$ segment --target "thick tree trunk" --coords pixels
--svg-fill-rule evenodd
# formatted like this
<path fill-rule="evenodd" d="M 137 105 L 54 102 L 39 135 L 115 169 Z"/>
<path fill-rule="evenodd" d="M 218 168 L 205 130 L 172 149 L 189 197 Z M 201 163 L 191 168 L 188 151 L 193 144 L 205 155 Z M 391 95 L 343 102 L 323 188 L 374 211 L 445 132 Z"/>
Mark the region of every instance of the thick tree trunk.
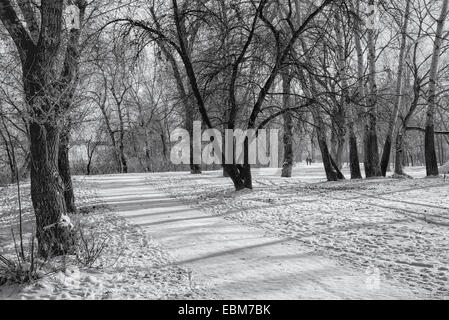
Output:
<path fill-rule="evenodd" d="M 434 118 L 436 107 L 436 95 L 438 79 L 439 63 L 441 52 L 443 29 L 444 31 L 445 22 L 448 12 L 449 0 L 444 0 L 442 5 L 441 14 L 437 22 L 437 28 L 435 36 L 432 60 L 429 77 L 428 104 L 425 133 L 425 155 L 427 176 L 438 176 L 439 174 L 438 165 L 435 148 L 435 141 Z"/>
<path fill-rule="evenodd" d="M 389 171 L 390 158 L 392 143 L 392 132 L 390 133 L 391 132 L 387 133 L 387 134 L 383 149 L 380 165 L 382 174 L 385 178 L 387 171 Z"/>
<path fill-rule="evenodd" d="M 30 5 L 23 2 L 19 4 L 24 19 L 29 30 L 26 30 L 10 0 L 2 0 L 0 6 L 0 18 L 15 44 L 22 64 L 22 71 L 24 90 L 28 106 L 31 165 L 31 196 L 36 219 L 36 234 L 38 241 L 38 254 L 45 257 L 63 254 L 70 252 L 74 244 L 74 235 L 66 223 L 61 223 L 66 214 L 65 202 L 63 194 L 64 190 L 58 168 L 58 162 L 61 119 L 66 115 L 60 104 L 69 88 L 75 81 L 74 68 L 66 68 L 70 65 L 74 65 L 77 56 L 72 54 L 73 47 L 72 40 L 77 40 L 72 31 L 66 53 L 62 70 L 60 66 L 63 29 L 63 13 L 65 4 L 63 0 L 41 0 L 39 9 L 40 19 L 35 19 Z M 80 9 L 80 15 L 81 21 L 87 3 L 83 0 L 79 0 L 75 3 Z M 38 24 L 40 20 L 40 31 Z"/>
<path fill-rule="evenodd" d="M 438 176 L 439 174 L 438 163 L 436 155 L 435 146 L 435 140 L 434 125 L 428 125 L 430 124 L 426 125 L 425 140 L 425 156 L 426 168 L 427 176 Z"/>
<path fill-rule="evenodd" d="M 69 213 L 76 213 L 77 209 L 76 209 L 74 192 L 73 187 L 72 179 L 70 170 L 69 155 L 70 126 L 68 125 L 62 129 L 60 136 L 60 140 L 58 161 L 59 173 L 62 180 L 64 191 L 64 195 L 66 210 Z"/>
<path fill-rule="evenodd" d="M 333 165 L 333 161 L 327 145 L 327 143 L 324 137 L 320 134 L 318 134 L 318 141 L 320 149 L 322 155 L 322 159 L 327 179 L 327 181 L 331 182 L 332 181 L 337 181 L 341 179 L 342 179 L 341 175 L 336 171 L 334 166 Z"/>
<path fill-rule="evenodd" d="M 58 170 L 58 160 L 59 128 L 49 125 L 42 125 L 32 121 L 30 125 L 32 162 L 31 169 L 31 193 L 32 201 L 36 218 L 36 234 L 38 241 L 38 252 L 40 256 L 46 257 L 60 255 L 68 253 L 72 250 L 74 243 L 74 236 L 71 231 L 60 224 L 62 216 L 66 214 L 63 185 Z"/>
<path fill-rule="evenodd" d="M 121 139 L 119 149 L 120 158 L 121 168 L 121 173 L 128 173 L 128 164 L 124 149 L 124 144 L 123 139 Z"/>
<path fill-rule="evenodd" d="M 284 158 L 282 170 L 282 177 L 290 178 L 292 176 L 293 160 L 293 125 L 291 113 L 287 112 L 283 114 L 284 126 L 283 140 L 284 150 Z M 289 71 L 285 71 L 282 75 L 283 91 L 283 106 L 285 110 L 291 107 L 291 95 L 290 97 L 291 89 L 291 81 L 292 79 Z"/>
<path fill-rule="evenodd" d="M 252 165 L 248 164 L 249 160 L 249 153 L 248 138 L 246 138 L 244 144 L 244 157 L 243 164 L 222 164 L 223 168 L 227 173 L 233 182 L 236 191 L 247 189 L 253 189 L 252 182 L 251 166 Z"/>
<path fill-rule="evenodd" d="M 405 134 L 405 129 L 404 131 L 401 127 L 401 131 L 400 129 L 396 138 L 396 146 L 395 167 L 395 172 L 393 172 L 397 175 L 404 175 L 403 167 L 404 157 L 404 144 L 403 142 Z"/>
<path fill-rule="evenodd" d="M 346 124 L 345 113 L 344 109 L 346 105 L 345 103 L 341 102 L 342 104 L 334 110 L 332 117 L 333 126 L 331 142 L 332 143 L 331 148 L 331 154 L 338 168 L 341 169 L 342 167 L 342 158 L 343 154 L 344 146 L 346 142 L 345 138 L 346 134 L 346 129 L 345 131 Z M 343 96 L 342 100 L 346 99 Z"/>
<path fill-rule="evenodd" d="M 235 187 L 236 191 L 247 189 L 253 189 L 252 183 L 251 168 L 249 164 L 244 165 L 232 164 L 224 164 L 223 167 L 226 172 L 233 182 Z"/>
<path fill-rule="evenodd" d="M 332 157 L 329 150 L 326 137 L 325 126 L 324 122 L 317 110 L 315 111 L 313 112 L 316 128 L 317 138 L 319 146 L 322 156 L 323 165 L 325 170 L 326 176 L 328 181 L 336 181 L 345 179 L 343 175 Z"/>
<path fill-rule="evenodd" d="M 360 167 L 360 162 L 358 154 L 357 138 L 354 132 L 353 126 L 353 122 L 349 127 L 349 154 L 351 179 L 362 179 L 362 177 Z"/>

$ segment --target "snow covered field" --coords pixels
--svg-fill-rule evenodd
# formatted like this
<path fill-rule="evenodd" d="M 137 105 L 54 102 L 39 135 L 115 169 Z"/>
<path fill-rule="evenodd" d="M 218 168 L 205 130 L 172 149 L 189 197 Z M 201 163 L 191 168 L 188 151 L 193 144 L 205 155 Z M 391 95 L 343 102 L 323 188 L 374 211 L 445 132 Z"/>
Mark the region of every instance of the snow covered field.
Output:
<path fill-rule="evenodd" d="M 102 200 L 97 197 L 95 186 L 86 182 L 81 178 L 77 178 L 75 186 L 78 207 L 85 213 L 76 218 L 72 216 L 72 221 L 78 220 L 84 228 L 87 236 L 95 237 L 97 242 L 106 241 L 107 247 L 99 259 L 92 268 L 86 268 L 75 261 L 74 257 L 66 257 L 66 262 L 61 258 L 51 262 L 52 269 L 47 268 L 42 271 L 42 275 L 49 274 L 35 283 L 28 285 L 6 285 L 0 286 L 0 299 L 177 299 L 197 298 L 202 297 L 201 291 L 197 289 L 191 280 L 188 272 L 171 264 L 171 259 L 160 246 L 138 227 L 131 225 L 124 219 L 102 206 Z M 13 257 L 14 247 L 10 232 L 13 226 L 17 237 L 17 224 L 18 218 L 16 189 L 12 187 L 0 188 L 0 253 Z M 34 218 L 30 211 L 31 205 L 29 198 L 29 186 L 24 183 L 23 190 L 24 221 L 25 239 L 29 238 L 33 229 Z"/>
<path fill-rule="evenodd" d="M 197 176 L 181 173 L 150 174 L 147 179 L 149 184 L 204 210 L 209 213 L 265 230 L 267 235 L 294 238 L 300 246 L 310 247 L 318 254 L 336 258 L 342 265 L 349 266 L 367 274 L 375 274 L 394 280 L 410 289 L 420 298 L 449 299 L 449 182 L 440 178 L 426 179 L 424 168 L 408 168 L 407 173 L 416 178 L 409 180 L 383 179 L 326 183 L 321 164 L 310 166 L 300 165 L 294 169 L 294 177 L 290 179 L 280 178 L 280 171 L 272 169 L 256 169 L 253 173 L 255 190 L 234 193 L 230 179 L 222 177 L 221 172 L 208 172 Z"/>
<path fill-rule="evenodd" d="M 168 204 L 162 193 L 154 193 L 155 188 L 203 211 L 205 216 L 222 217 L 213 221 L 217 228 L 239 229 L 237 224 L 248 227 L 238 230 L 245 245 L 251 247 L 251 241 L 262 242 L 257 231 L 247 231 L 248 242 L 244 241 L 246 230 L 256 229 L 266 234 L 268 243 L 273 239 L 289 239 L 286 252 L 304 252 L 303 257 L 289 260 L 288 274 L 296 276 L 285 281 L 300 284 L 315 280 L 318 273 L 309 273 L 303 265 L 296 267 L 294 263 L 305 261 L 331 264 L 335 261 L 340 264 L 342 273 L 329 280 L 349 279 L 347 270 L 354 270 L 355 279 L 373 280 L 366 285 L 378 285 L 376 281 L 385 281 L 386 288 L 391 288 L 390 297 L 410 297 L 403 292 L 411 291 L 417 298 L 449 299 L 449 182 L 441 178 L 427 179 L 423 168 L 409 168 L 407 173 L 416 178 L 411 180 L 381 179 L 326 183 L 321 164 L 306 166 L 301 164 L 294 169 L 294 178 L 282 179 L 278 169 L 257 169 L 253 170 L 254 190 L 235 192 L 230 179 L 222 177 L 221 170 L 193 176 L 185 172 L 127 175 L 98 176 L 90 178 L 75 177 L 78 206 L 83 214 L 74 219 L 83 225 L 85 230 L 101 241 L 105 239 L 108 245 L 105 252 L 93 268 L 86 268 L 76 263 L 72 257 L 67 257 L 67 267 L 61 268 L 63 261 L 53 262 L 59 269 L 33 284 L 24 286 L 10 285 L 0 287 L 0 299 L 183 299 L 220 297 L 200 286 L 201 279 L 192 278 L 191 271 L 178 264 L 158 240 L 175 236 L 164 234 L 164 225 L 153 219 L 166 219 L 166 213 L 176 209 L 194 217 L 191 222 L 179 221 L 179 224 L 202 223 L 197 216 L 199 211 L 191 210 L 177 203 Z M 0 254 L 12 254 L 11 226 L 17 229 L 17 198 L 14 186 L 0 188 Z M 247 267 L 255 265 L 244 256 L 254 254 L 250 249 L 235 253 L 236 260 L 228 263 L 240 273 L 242 285 L 256 273 Z M 269 292 L 275 276 L 266 274 L 265 262 L 257 257 L 264 252 L 276 259 L 277 243 L 274 247 L 257 245 L 256 264 L 267 281 L 259 283 Z M 30 211 L 29 186 L 23 185 L 24 227 L 27 239 L 33 228 L 33 217 Z M 214 270 L 213 261 L 199 260 L 195 266 L 204 270 Z M 129 215 L 141 220 L 150 219 L 147 228 L 133 224 L 132 218 L 124 219 L 123 215 Z M 305 292 L 302 288 L 297 288 L 305 298 L 320 298 L 320 291 Z M 357 297 L 356 290 L 347 296 L 343 291 L 348 290 L 347 283 L 335 297 Z M 204 254 L 213 249 L 206 246 L 195 248 L 191 254 L 195 256 L 195 250 Z M 231 269 L 220 270 L 224 278 Z M 178 250 L 189 256 L 185 248 L 181 246 Z M 234 292 L 231 285 L 228 293 L 231 297 Z M 225 261 L 232 256 L 223 256 L 221 261 Z M 222 218 L 233 221 L 230 226 Z M 209 232 L 205 237 L 214 236 L 214 232 Z M 178 219 L 169 220 L 176 224 Z M 175 228 L 174 224 L 165 228 Z M 200 228 L 207 228 L 207 223 Z"/>

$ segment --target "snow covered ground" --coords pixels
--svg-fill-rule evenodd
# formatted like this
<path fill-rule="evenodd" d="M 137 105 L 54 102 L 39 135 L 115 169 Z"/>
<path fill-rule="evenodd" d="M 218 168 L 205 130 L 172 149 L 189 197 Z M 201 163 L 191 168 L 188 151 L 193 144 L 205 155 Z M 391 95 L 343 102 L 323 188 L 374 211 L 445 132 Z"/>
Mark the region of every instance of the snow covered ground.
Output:
<path fill-rule="evenodd" d="M 160 246 L 138 227 L 131 225 L 124 219 L 102 206 L 102 200 L 97 197 L 95 186 L 86 182 L 83 178 L 78 178 L 75 185 L 78 206 L 85 212 L 90 212 L 77 217 L 72 217 L 72 221 L 78 220 L 84 228 L 87 237 L 95 237 L 98 242 L 106 240 L 107 246 L 101 257 L 92 268 L 86 268 L 76 262 L 73 257 L 66 257 L 66 262 L 62 259 L 55 259 L 50 265 L 58 270 L 49 270 L 45 269 L 42 273 L 52 272 L 31 285 L 6 285 L 0 286 L 0 299 L 166 299 L 199 298 L 204 295 L 191 280 L 188 272 L 182 268 L 172 265 L 171 258 Z M 0 189 L 0 253 L 12 256 L 14 249 L 11 233 L 11 226 L 17 231 L 17 195 L 13 186 Z M 34 218 L 31 212 L 31 204 L 29 198 L 29 186 L 24 184 L 23 189 L 24 221 L 25 239 L 29 238 L 34 227 Z"/>
<path fill-rule="evenodd" d="M 89 178 L 75 177 L 78 204 L 84 214 L 77 218 L 87 231 L 100 239 L 107 239 L 108 247 L 94 268 L 84 268 L 68 257 L 68 266 L 28 286 L 0 286 L 0 299 L 151 299 L 232 297 L 237 290 L 244 297 L 262 297 L 254 291 L 267 293 L 263 298 L 352 298 L 365 297 L 449 299 L 449 182 L 441 178 L 427 179 L 423 168 L 408 168 L 407 173 L 416 178 L 411 180 L 381 179 L 327 183 L 321 165 L 306 166 L 301 164 L 294 169 L 294 178 L 280 179 L 280 170 L 258 169 L 253 170 L 254 190 L 235 192 L 230 179 L 224 177 L 217 171 L 193 176 L 185 172 L 129 175 L 101 176 Z M 0 254 L 12 254 L 11 226 L 17 229 L 17 199 L 14 186 L 0 188 Z M 29 196 L 29 186 L 23 184 L 24 227 L 27 238 L 33 229 L 33 218 Z M 183 243 L 179 234 L 166 232 L 171 229 L 201 231 L 191 244 Z M 203 279 L 193 276 L 194 268 L 202 269 L 197 273 L 218 288 L 218 292 L 212 292 L 203 286 Z M 179 253 L 184 263 L 172 256 L 171 252 Z M 384 291 L 375 291 L 379 280 Z M 233 271 L 235 283 L 227 281 Z M 164 193 L 180 200 L 174 203 Z M 177 214 L 181 219 L 166 218 Z"/>
<path fill-rule="evenodd" d="M 222 178 L 221 172 L 209 172 L 196 176 L 179 172 L 147 175 L 148 184 L 202 209 L 213 215 L 236 221 L 241 224 L 262 229 L 270 236 L 295 239 L 298 245 L 313 249 L 316 254 L 334 258 L 343 266 L 348 266 L 368 275 L 376 274 L 396 282 L 411 290 L 420 298 L 449 299 L 449 182 L 440 178 L 426 179 L 424 168 L 408 168 L 407 173 L 416 178 L 411 180 L 380 179 L 326 183 L 321 164 L 310 166 L 300 165 L 294 169 L 294 177 L 290 179 L 281 179 L 279 169 L 257 169 L 253 171 L 254 191 L 234 192 L 230 178 Z M 347 168 L 344 173 L 348 176 Z"/>

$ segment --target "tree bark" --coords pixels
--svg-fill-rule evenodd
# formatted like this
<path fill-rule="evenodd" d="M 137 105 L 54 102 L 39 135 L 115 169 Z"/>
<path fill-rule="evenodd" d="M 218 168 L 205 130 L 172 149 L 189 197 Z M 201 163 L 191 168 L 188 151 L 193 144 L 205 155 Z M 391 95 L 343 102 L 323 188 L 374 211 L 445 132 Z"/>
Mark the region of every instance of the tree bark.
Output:
<path fill-rule="evenodd" d="M 46 257 L 64 254 L 72 251 L 74 244 L 74 235 L 70 229 L 60 222 L 66 211 L 63 193 L 64 189 L 58 169 L 58 161 L 61 121 L 65 115 L 60 103 L 73 79 L 61 76 L 58 57 L 62 46 L 62 29 L 64 1 L 60 0 L 41 0 L 40 11 L 40 20 L 41 24 L 38 42 L 31 38 L 30 34 L 36 35 L 29 13 L 23 11 L 30 33 L 29 33 L 19 19 L 14 8 L 9 0 L 2 0 L 0 4 L 0 18 L 8 31 L 16 46 L 22 63 L 23 82 L 26 101 L 29 106 L 29 119 L 31 170 L 31 197 L 36 219 L 36 234 L 38 241 L 38 252 L 40 256 Z M 84 2 L 80 0 L 76 4 L 85 6 Z M 22 6 L 21 10 L 27 10 Z"/>
<path fill-rule="evenodd" d="M 365 164 L 365 173 L 367 178 L 382 176 L 379 160 L 378 140 L 377 133 L 377 104 L 376 63 L 375 30 L 370 28 L 367 32 L 368 58 L 369 73 L 368 78 L 369 91 L 367 111 L 367 118 L 365 127 L 364 142 Z M 374 0 L 369 0 L 368 5 L 374 5 Z"/>
<path fill-rule="evenodd" d="M 349 155 L 351 179 L 362 179 L 358 149 L 357 137 L 355 133 L 355 119 L 358 114 L 356 114 L 354 109 L 357 105 L 354 103 L 350 105 L 349 104 L 347 113 L 348 119 L 349 149 Z M 355 19 L 354 24 L 354 41 L 357 58 L 357 90 L 358 104 L 363 101 L 365 93 L 364 86 L 364 60 L 361 42 L 361 28 L 358 19 Z M 356 6 L 354 9 L 352 0 L 350 3 L 352 10 L 353 8 L 358 15 L 360 13 L 359 2 L 360 1 L 356 0 Z"/>
<path fill-rule="evenodd" d="M 427 176 L 438 176 L 439 174 L 438 165 L 435 148 L 435 141 L 434 118 L 436 107 L 436 95 L 438 79 L 439 63 L 441 52 L 443 29 L 444 31 L 445 22 L 448 12 L 449 0 L 444 0 L 442 6 L 440 17 L 437 21 L 437 28 L 435 36 L 432 60 L 431 64 L 429 77 L 428 104 L 426 119 L 425 146 L 425 155 Z"/>
<path fill-rule="evenodd" d="M 283 142 L 284 148 L 284 158 L 282 170 L 282 177 L 289 178 L 292 176 L 293 160 L 293 126 L 292 117 L 290 112 L 285 112 L 283 116 L 284 124 Z M 282 73 L 283 100 L 283 106 L 285 110 L 291 107 L 291 82 L 292 78 L 288 69 Z"/>
<path fill-rule="evenodd" d="M 59 173 L 61 177 L 64 191 L 63 191 L 65 202 L 66 209 L 68 213 L 76 213 L 77 211 L 75 203 L 75 198 L 70 170 L 69 153 L 70 130 L 70 126 L 68 123 L 62 130 L 60 137 L 59 153 L 58 158 L 58 163 Z"/>
<path fill-rule="evenodd" d="M 400 107 L 402 103 L 403 80 L 403 76 L 404 64 L 407 40 L 407 35 L 408 25 L 410 14 L 410 9 L 411 1 L 407 0 L 406 5 L 405 12 L 403 18 L 403 24 L 401 28 L 401 41 L 399 57 L 398 63 L 397 80 L 395 95 L 395 101 L 392 115 L 389 121 L 388 126 L 387 133 L 382 155 L 381 162 L 381 167 L 382 175 L 386 177 L 387 170 L 389 165 L 390 159 L 393 132 L 396 125 Z"/>
<path fill-rule="evenodd" d="M 0 128 L 0 136 L 2 139 L 4 143 L 6 152 L 8 159 L 8 164 L 10 168 L 10 181 L 12 184 L 17 182 L 18 173 L 17 170 L 17 162 L 15 154 L 14 147 L 11 136 L 6 126 L 5 121 L 2 115 L 0 115 L 1 117 L 3 128 L 6 135 L 3 132 L 2 128 Z"/>

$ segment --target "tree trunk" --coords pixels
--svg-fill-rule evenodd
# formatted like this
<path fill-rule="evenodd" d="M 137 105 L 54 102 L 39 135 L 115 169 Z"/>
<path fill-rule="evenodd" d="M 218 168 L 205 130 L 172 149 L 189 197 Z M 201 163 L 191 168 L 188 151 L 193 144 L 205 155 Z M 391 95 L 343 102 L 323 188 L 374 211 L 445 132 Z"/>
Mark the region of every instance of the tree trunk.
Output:
<path fill-rule="evenodd" d="M 8 158 L 8 162 L 10 169 L 10 181 L 13 185 L 17 180 L 17 164 L 14 150 L 14 146 L 9 132 L 4 121 L 3 116 L 2 118 L 2 122 L 4 129 L 5 132 L 8 137 L 5 136 L 2 129 L 0 127 L 0 136 L 2 139 L 4 143 L 6 152 Z"/>
<path fill-rule="evenodd" d="M 119 121 L 119 130 L 120 128 L 119 137 L 119 154 L 121 173 L 128 173 L 128 166 L 127 159 L 125 153 L 124 141 L 125 135 L 125 127 L 123 115 L 122 110 L 122 104 L 123 100 L 115 98 L 117 106 L 117 110 Z M 114 97 L 116 97 L 115 92 L 116 91 L 113 91 Z"/>
<path fill-rule="evenodd" d="M 290 178 L 292 176 L 293 160 L 293 125 L 291 113 L 287 112 L 283 114 L 284 124 L 283 144 L 284 146 L 284 158 L 282 172 L 282 177 Z M 289 71 L 285 71 L 282 75 L 283 91 L 283 106 L 285 110 L 291 107 L 291 95 L 290 97 L 291 89 L 291 81 L 292 79 Z"/>
<path fill-rule="evenodd" d="M 194 108 L 190 108 L 188 102 L 185 102 L 185 122 L 186 128 L 189 133 L 190 139 L 190 173 L 196 175 L 196 174 L 200 174 L 202 173 L 201 166 L 198 164 L 194 164 L 194 154 L 195 150 L 194 149 L 193 128 L 193 124 L 194 120 L 193 115 Z M 189 100 L 191 100 L 186 97 L 185 98 Z"/>
<path fill-rule="evenodd" d="M 346 124 L 345 111 L 346 103 L 342 101 L 346 98 L 344 93 L 340 103 L 340 104 L 334 111 L 331 119 L 333 123 L 332 135 L 331 142 L 331 154 L 338 168 L 341 170 L 342 166 L 343 166 L 342 161 L 343 152 L 345 143 L 346 129 L 345 131 Z"/>
<path fill-rule="evenodd" d="M 443 29 L 444 31 L 445 22 L 448 12 L 449 0 L 444 0 L 442 5 L 441 14 L 437 22 L 437 28 L 435 36 L 434 46 L 432 60 L 429 77 L 428 103 L 428 107 L 426 119 L 425 138 L 425 155 L 427 176 L 438 176 L 439 174 L 438 165 L 435 148 L 435 141 L 434 118 L 436 106 L 436 96 L 438 79 L 439 63 L 441 52 Z"/>
<path fill-rule="evenodd" d="M 396 124 L 399 112 L 399 109 L 402 103 L 403 79 L 404 61 L 406 49 L 407 39 L 407 34 L 408 24 L 410 13 L 410 5 L 411 1 L 407 0 L 406 7 L 403 20 L 403 24 L 401 30 L 401 41 L 399 58 L 398 63 L 399 61 L 397 76 L 397 82 L 395 96 L 395 102 L 393 112 L 388 124 L 388 129 L 381 160 L 381 167 L 382 175 L 386 177 L 387 170 L 389 166 L 393 132 Z"/>
<path fill-rule="evenodd" d="M 349 125 L 349 149 L 350 167 L 351 179 L 362 179 L 362 177 L 360 167 L 360 161 L 358 155 L 358 151 L 357 140 L 353 127 L 353 123 Z"/>
<path fill-rule="evenodd" d="M 64 195 L 66 210 L 69 213 L 76 213 L 77 209 L 76 209 L 74 192 L 70 169 L 69 156 L 70 125 L 66 125 L 62 130 L 60 136 L 60 140 L 58 162 L 59 173 L 61 177 L 64 189 Z"/>
<path fill-rule="evenodd" d="M 233 182 L 235 187 L 236 191 L 247 189 L 253 189 L 252 183 L 251 168 L 249 164 L 244 165 L 232 164 L 224 164 L 223 167 L 226 172 Z"/>
<path fill-rule="evenodd" d="M 248 162 L 249 162 L 249 151 L 248 138 L 246 138 L 244 142 L 244 149 L 243 147 L 244 157 L 243 164 L 227 164 L 225 163 L 222 165 L 227 174 L 233 182 L 234 186 L 237 191 L 245 189 L 253 189 L 252 183 L 251 166 Z"/>
<path fill-rule="evenodd" d="M 314 111 L 313 114 L 316 127 L 317 138 L 319 146 L 322 156 L 323 165 L 325 170 L 326 176 L 328 181 L 334 181 L 343 180 L 344 177 L 337 165 L 330 154 L 326 139 L 325 124 L 318 111 Z"/>
<path fill-rule="evenodd" d="M 14 7 L 9 0 L 2 0 L 0 6 L 0 18 L 16 46 L 22 65 L 22 77 L 28 112 L 29 120 L 31 166 L 31 196 L 36 219 L 36 234 L 38 241 L 38 254 L 44 257 L 70 253 L 74 244 L 74 235 L 68 226 L 61 224 L 61 219 L 66 213 L 65 203 L 63 193 L 64 189 L 58 170 L 58 161 L 61 123 L 66 111 L 60 104 L 69 88 L 75 81 L 74 69 L 65 67 L 73 64 L 75 56 L 70 52 L 74 48 L 69 40 L 64 61 L 62 73 L 60 66 L 63 29 L 63 13 L 65 4 L 63 0 L 41 0 L 39 9 L 40 19 L 35 19 L 29 5 L 22 3 L 21 8 L 25 22 L 30 32 L 26 30 Z M 87 3 L 82 0 L 77 0 L 76 4 L 80 9 L 81 20 Z M 72 29 L 70 40 L 75 39 Z M 36 21 L 40 21 L 40 29 L 38 33 L 38 25 Z"/>
<path fill-rule="evenodd" d="M 354 130 L 355 118 L 359 114 L 354 114 L 353 106 L 351 105 L 347 114 L 349 118 L 348 120 L 349 142 L 349 153 L 350 163 L 351 179 L 362 179 L 359 156 L 358 152 L 357 137 Z M 357 57 L 357 96 L 360 105 L 364 100 L 365 95 L 364 80 L 364 59 L 361 41 L 361 29 L 359 20 L 355 18 L 354 25 L 354 41 Z M 356 5 L 354 9 L 358 15 L 360 12 L 360 4 L 358 0 L 356 0 Z M 352 0 L 349 5 L 353 6 Z"/>
<path fill-rule="evenodd" d="M 191 174 L 202 174 L 201 165 L 193 163 L 193 154 L 194 150 L 193 145 L 193 130 L 194 114 L 196 111 L 193 101 L 193 92 L 186 93 L 189 91 L 193 91 L 185 88 L 182 75 L 178 63 L 175 58 L 172 52 L 166 44 L 161 41 L 157 41 L 158 44 L 165 57 L 169 62 L 172 68 L 173 74 L 176 84 L 178 93 L 183 103 L 184 109 L 184 117 L 186 130 L 188 131 L 191 138 L 190 141 L 190 166 Z M 185 37 L 185 30 L 184 21 L 180 22 L 180 27 L 183 32 Z M 161 27 L 157 24 L 158 28 Z"/>
<path fill-rule="evenodd" d="M 66 213 L 65 203 L 63 194 L 64 190 L 63 185 L 58 170 L 58 160 L 59 128 L 48 124 L 44 126 L 33 121 L 30 124 L 32 164 L 31 167 L 31 194 L 36 220 L 36 234 L 38 241 L 38 252 L 40 256 L 45 257 L 61 255 L 68 253 L 72 250 L 74 243 L 74 236 L 71 231 L 67 228 L 60 226 L 61 217 Z"/>
<path fill-rule="evenodd" d="M 367 178 L 382 176 L 379 160 L 378 140 L 377 133 L 377 95 L 376 72 L 376 61 L 375 32 L 372 28 L 367 31 L 368 37 L 367 46 L 368 44 L 368 57 L 369 73 L 368 77 L 369 93 L 367 111 L 367 117 L 364 136 L 365 172 Z M 374 5 L 374 0 L 369 0 L 369 5 Z"/>

